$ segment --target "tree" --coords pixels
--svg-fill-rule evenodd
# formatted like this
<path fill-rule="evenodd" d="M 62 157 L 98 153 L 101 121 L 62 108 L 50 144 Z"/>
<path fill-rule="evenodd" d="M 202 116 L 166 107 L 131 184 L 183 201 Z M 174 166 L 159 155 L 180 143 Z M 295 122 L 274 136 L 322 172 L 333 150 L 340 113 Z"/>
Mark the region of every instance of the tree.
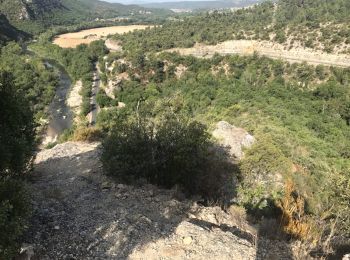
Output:
<path fill-rule="evenodd" d="M 0 72 L 0 107 L 3 109 L 0 115 L 0 168 L 1 174 L 0 178 L 4 179 L 10 175 L 18 175 L 24 172 L 28 165 L 33 149 L 35 131 L 34 133 L 33 115 L 28 104 L 21 94 L 17 92 L 14 84 L 12 75 L 6 72 Z"/>
<path fill-rule="evenodd" d="M 24 232 L 27 217 L 29 213 L 29 202 L 20 177 L 25 173 L 28 169 L 34 146 L 34 131 L 33 116 L 28 103 L 23 97 L 21 93 L 17 91 L 11 74 L 6 72 L 0 72 L 0 106 L 2 110 L 0 114 L 0 231 L 0 259 L 11 259 L 14 255 L 18 247 L 18 237 Z"/>

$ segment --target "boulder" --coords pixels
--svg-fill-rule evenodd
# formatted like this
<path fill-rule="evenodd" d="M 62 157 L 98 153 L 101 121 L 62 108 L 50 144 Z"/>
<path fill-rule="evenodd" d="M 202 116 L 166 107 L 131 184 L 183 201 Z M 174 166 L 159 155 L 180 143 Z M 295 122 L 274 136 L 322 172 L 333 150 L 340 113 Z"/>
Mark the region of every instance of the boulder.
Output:
<path fill-rule="evenodd" d="M 219 144 L 223 146 L 228 149 L 229 154 L 235 159 L 240 160 L 244 157 L 243 148 L 248 148 L 255 142 L 255 138 L 251 135 L 245 130 L 241 128 L 236 127 L 224 121 L 218 122 L 214 131 L 213 132 L 213 136 L 218 139 Z"/>

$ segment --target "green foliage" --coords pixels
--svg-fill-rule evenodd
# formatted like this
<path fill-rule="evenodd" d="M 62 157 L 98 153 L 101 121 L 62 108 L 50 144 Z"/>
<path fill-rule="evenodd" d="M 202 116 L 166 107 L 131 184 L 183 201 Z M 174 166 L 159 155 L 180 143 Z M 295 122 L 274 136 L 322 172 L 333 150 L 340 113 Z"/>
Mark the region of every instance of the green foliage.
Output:
<path fill-rule="evenodd" d="M 55 89 L 58 84 L 58 77 L 55 71 L 51 68 L 46 67 L 41 60 L 33 57 L 27 56 L 23 53 L 22 49 L 18 43 L 10 43 L 1 49 L 0 58 L 0 70 L 12 71 L 15 86 L 23 93 L 33 109 L 37 119 L 39 120 L 45 109 L 51 102 L 55 94 Z"/>
<path fill-rule="evenodd" d="M 2 109 L 0 116 L 0 231 L 0 259 L 11 259 L 17 251 L 18 247 L 18 239 L 25 229 L 26 219 L 30 211 L 29 199 L 27 198 L 27 194 L 23 187 L 23 183 L 19 178 L 29 167 L 34 145 L 34 126 L 32 113 L 28 103 L 23 97 L 23 91 L 16 89 L 13 76 L 9 73 L 0 70 L 0 106 Z"/>
<path fill-rule="evenodd" d="M 184 122 L 173 119 L 169 119 L 162 122 L 156 127 L 148 122 L 133 123 L 121 123 L 113 129 L 108 137 L 103 143 L 103 149 L 102 160 L 105 170 L 108 174 L 116 176 L 126 181 L 134 179 L 143 178 L 152 183 L 168 188 L 178 185 L 182 186 L 188 193 L 194 194 L 199 191 L 198 183 L 199 175 L 204 172 L 208 153 L 209 143 L 209 134 L 204 126 L 196 122 Z"/>
<path fill-rule="evenodd" d="M 247 151 L 244 158 L 240 164 L 242 179 L 238 193 L 238 203 L 244 205 L 249 210 L 256 213 L 270 215 L 275 206 L 274 203 L 282 193 L 283 177 L 291 176 L 292 163 L 278 148 L 271 139 L 267 138 L 268 139 L 260 139 L 254 144 L 252 148 Z"/>
<path fill-rule="evenodd" d="M 9 73 L 0 71 L 0 107 L 2 108 L 2 112 L 0 115 L 0 164 L 0 180 L 10 175 L 18 175 L 24 171 L 31 156 L 34 143 L 34 129 L 33 116 L 30 108 L 26 100 L 22 96 L 24 91 L 16 90 L 13 76 Z"/>
<path fill-rule="evenodd" d="M 100 89 L 96 97 L 97 104 L 102 108 L 110 106 L 113 104 L 113 99 L 112 99 L 108 96 L 107 95 L 104 90 Z"/>
<path fill-rule="evenodd" d="M 26 191 L 23 187 L 23 183 L 19 181 L 13 180 L 2 180 L 0 183 L 0 230 L 1 228 L 0 237 L 0 259 L 11 259 L 18 253 L 18 249 L 20 245 L 18 239 L 23 233 L 25 229 L 25 225 L 27 224 L 27 219 L 30 213 L 30 201 Z"/>
<path fill-rule="evenodd" d="M 260 139 L 252 148 L 247 151 L 244 158 L 241 163 L 241 170 L 244 178 L 252 180 L 259 178 L 265 179 L 264 182 L 268 177 L 268 175 L 272 175 L 272 177 L 277 174 L 282 175 L 286 174 L 287 175 L 291 173 L 292 165 L 291 161 L 286 158 L 283 154 L 276 146 L 271 139 L 263 140 L 265 139 Z M 275 183 L 275 180 L 271 181 Z"/>
<path fill-rule="evenodd" d="M 123 48 L 131 52 L 136 50 L 145 51 L 157 51 L 177 47 L 192 47 L 195 42 L 203 42 L 209 44 L 214 44 L 230 39 L 239 38 L 239 32 L 242 30 L 250 31 L 259 33 L 265 31 L 268 24 L 272 23 L 273 5 L 271 2 L 265 2 L 253 8 L 241 9 L 234 12 L 226 12 L 220 13 L 215 11 L 211 14 L 203 14 L 192 17 L 165 23 L 152 29 L 141 30 L 123 35 L 117 35 L 114 37 L 123 40 Z"/>

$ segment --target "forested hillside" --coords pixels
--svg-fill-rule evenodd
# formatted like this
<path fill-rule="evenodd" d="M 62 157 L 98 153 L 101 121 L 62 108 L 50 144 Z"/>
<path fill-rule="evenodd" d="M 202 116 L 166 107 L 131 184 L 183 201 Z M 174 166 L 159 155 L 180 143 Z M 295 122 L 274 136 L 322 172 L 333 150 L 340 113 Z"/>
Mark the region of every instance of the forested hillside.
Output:
<path fill-rule="evenodd" d="M 334 51 L 348 53 L 350 50 L 349 46 L 350 42 L 349 1 L 343 0 L 330 1 L 318 0 L 314 1 L 310 0 L 300 1 L 296 0 L 292 1 L 282 0 L 275 4 L 268 1 L 253 8 L 248 8 L 231 12 L 204 14 L 191 18 L 167 23 L 162 26 L 152 30 L 138 32 L 122 38 L 125 48 L 151 50 L 162 50 L 175 47 L 189 47 L 193 46 L 195 42 L 202 42 L 208 44 L 215 44 L 226 40 L 241 39 L 270 40 L 285 44 L 286 48 L 290 48 L 296 46 L 309 47 L 329 52 Z"/>

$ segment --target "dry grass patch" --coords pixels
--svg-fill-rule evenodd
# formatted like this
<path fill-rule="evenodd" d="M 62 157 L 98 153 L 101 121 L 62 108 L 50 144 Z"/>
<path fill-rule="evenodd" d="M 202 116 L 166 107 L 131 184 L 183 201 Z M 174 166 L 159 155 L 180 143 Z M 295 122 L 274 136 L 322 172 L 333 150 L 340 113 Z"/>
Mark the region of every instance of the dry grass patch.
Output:
<path fill-rule="evenodd" d="M 88 44 L 94 41 L 101 39 L 105 39 L 107 36 L 115 34 L 123 34 L 131 31 L 138 30 L 143 30 L 149 27 L 149 25 L 130 25 L 126 26 L 114 26 L 98 28 L 83 30 L 78 32 L 62 34 L 57 36 L 54 40 L 53 43 L 63 48 L 74 48 L 81 44 Z"/>

